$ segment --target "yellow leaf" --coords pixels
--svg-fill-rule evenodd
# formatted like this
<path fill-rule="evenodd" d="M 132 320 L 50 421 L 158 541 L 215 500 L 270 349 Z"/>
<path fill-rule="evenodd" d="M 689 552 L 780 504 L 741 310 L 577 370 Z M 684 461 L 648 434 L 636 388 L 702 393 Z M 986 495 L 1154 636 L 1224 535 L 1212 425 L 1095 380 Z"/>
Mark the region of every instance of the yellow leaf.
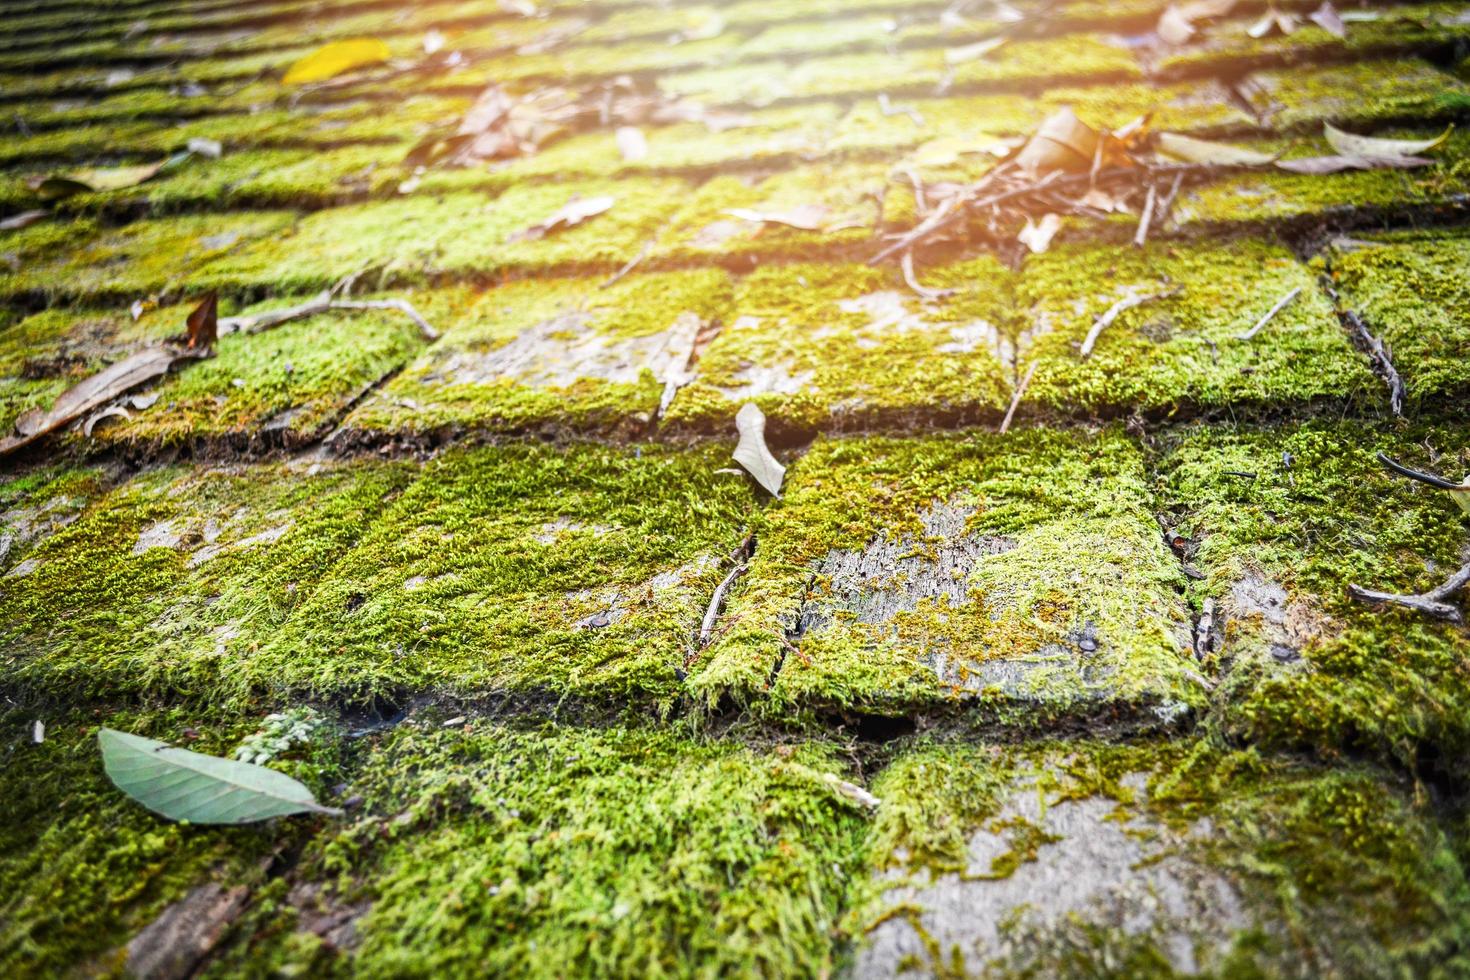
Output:
<path fill-rule="evenodd" d="M 284 76 L 283 83 L 289 85 L 307 84 L 327 80 L 351 69 L 388 60 L 392 54 L 384 42 L 375 38 L 366 38 L 329 43 L 294 63 Z"/>

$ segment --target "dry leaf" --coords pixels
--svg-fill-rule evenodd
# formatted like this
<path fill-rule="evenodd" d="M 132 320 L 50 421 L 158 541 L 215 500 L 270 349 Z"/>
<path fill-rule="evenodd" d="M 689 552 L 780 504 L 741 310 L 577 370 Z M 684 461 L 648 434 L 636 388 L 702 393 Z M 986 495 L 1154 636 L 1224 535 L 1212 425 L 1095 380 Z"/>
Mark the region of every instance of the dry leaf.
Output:
<path fill-rule="evenodd" d="M 1365 156 L 1331 155 L 1278 161 L 1276 166 L 1280 169 L 1296 173 L 1316 176 L 1332 174 L 1347 170 L 1408 169 L 1433 165 L 1435 161 L 1429 158 L 1409 156 L 1370 157 Z"/>
<path fill-rule="evenodd" d="M 195 352 L 183 352 L 170 347 L 154 347 L 134 354 L 73 386 L 58 397 L 50 410 L 33 409 L 19 417 L 15 423 L 16 436 L 0 441 L 0 456 L 19 449 L 89 413 L 115 397 L 165 374 L 177 362 L 202 356 Z"/>
<path fill-rule="evenodd" d="M 946 65 L 955 66 L 981 59 L 1006 43 L 1007 37 L 992 37 L 970 44 L 945 50 L 944 57 Z"/>
<path fill-rule="evenodd" d="M 1277 31 L 1284 36 L 1290 36 L 1301 24 L 1300 18 L 1291 13 L 1284 13 L 1271 6 L 1264 15 L 1249 28 L 1247 32 L 1250 37 L 1258 39 L 1266 37 Z"/>
<path fill-rule="evenodd" d="M 1273 155 L 1242 147 L 1198 139 L 1171 133 L 1161 133 L 1157 135 L 1156 148 L 1165 155 L 1189 162 L 1230 166 L 1255 166 L 1268 164 L 1276 159 Z"/>
<path fill-rule="evenodd" d="M 726 25 L 725 19 L 717 12 L 710 10 L 700 12 L 691 26 L 679 32 L 670 42 L 675 44 L 683 42 L 713 39 L 724 32 Z"/>
<path fill-rule="evenodd" d="M 1166 44 L 1181 45 L 1191 40 L 1197 32 L 1196 22 L 1225 16 L 1235 7 L 1237 0 L 1193 0 L 1187 3 L 1170 5 L 1161 16 L 1156 29 L 1159 36 Z"/>
<path fill-rule="evenodd" d="M 642 160 L 647 156 L 648 146 L 646 138 L 639 128 L 631 126 L 621 126 L 615 132 L 615 140 L 622 158 L 628 162 L 637 162 Z"/>
<path fill-rule="evenodd" d="M 13 215 L 0 221 L 0 231 L 8 231 L 24 229 L 48 217 L 50 212 L 42 210 L 30 210 Z"/>
<path fill-rule="evenodd" d="M 187 141 L 187 152 L 211 159 L 217 159 L 222 156 L 224 148 L 220 141 L 203 137 L 193 137 Z"/>
<path fill-rule="evenodd" d="M 432 55 L 444 48 L 447 41 L 446 37 L 441 31 L 436 28 L 432 28 L 427 31 L 422 40 L 422 49 L 426 55 Z"/>
<path fill-rule="evenodd" d="M 593 217 L 609 210 L 616 202 L 615 197 L 603 195 L 584 199 L 575 196 L 565 205 L 543 221 L 511 236 L 510 241 L 531 241 L 538 240 L 555 231 L 576 226 Z"/>
<path fill-rule="evenodd" d="M 1365 137 L 1344 132 L 1328 123 L 1324 123 L 1324 134 L 1329 144 L 1343 157 L 1360 157 L 1377 159 L 1415 156 L 1436 148 L 1448 138 L 1453 128 L 1449 127 L 1436 138 L 1424 140 L 1412 140 Z"/>
<path fill-rule="evenodd" d="M 1309 19 L 1324 30 L 1338 38 L 1346 38 L 1346 25 L 1341 16 L 1333 4 L 1328 0 L 1309 15 Z"/>
<path fill-rule="evenodd" d="M 732 457 L 765 489 L 775 497 L 779 497 L 784 477 L 785 469 L 770 452 L 765 440 L 766 416 L 754 402 L 746 402 L 735 416 L 739 440 Z"/>
<path fill-rule="evenodd" d="M 390 50 L 384 42 L 375 38 L 366 38 L 332 42 L 317 49 L 296 62 L 288 70 L 282 80 L 284 85 L 302 85 L 328 80 L 350 70 L 388 60 L 391 56 Z"/>
<path fill-rule="evenodd" d="M 722 213 L 750 222 L 781 225 L 804 231 L 820 231 L 831 210 L 827 207 L 819 204 L 804 204 L 790 210 L 767 212 L 743 208 L 727 209 Z"/>
<path fill-rule="evenodd" d="M 868 809 L 877 809 L 881 804 L 881 800 L 862 787 L 842 779 L 831 773 L 823 773 L 823 780 L 843 797 Z"/>
<path fill-rule="evenodd" d="M 1076 172 L 1086 171 L 1091 167 L 1096 154 L 1099 136 L 1095 130 L 1081 122 L 1070 107 L 1064 107 L 1046 119 L 1016 157 L 1017 167 L 1034 179 L 1057 170 Z"/>
<path fill-rule="evenodd" d="M 1060 216 L 1054 213 L 1048 213 L 1037 222 L 1028 216 L 1024 227 L 1016 239 L 1028 248 L 1031 253 L 1037 254 L 1046 252 L 1055 236 L 1061 227 L 1062 221 Z"/>
<path fill-rule="evenodd" d="M 187 347 L 192 350 L 204 350 L 213 346 L 218 337 L 218 298 L 216 292 L 210 292 L 187 317 Z"/>
<path fill-rule="evenodd" d="M 30 189 L 44 201 L 61 200 L 78 194 L 119 190 L 136 186 L 185 161 L 192 153 L 185 151 L 155 163 L 123 167 L 91 169 L 32 178 L 27 182 Z"/>

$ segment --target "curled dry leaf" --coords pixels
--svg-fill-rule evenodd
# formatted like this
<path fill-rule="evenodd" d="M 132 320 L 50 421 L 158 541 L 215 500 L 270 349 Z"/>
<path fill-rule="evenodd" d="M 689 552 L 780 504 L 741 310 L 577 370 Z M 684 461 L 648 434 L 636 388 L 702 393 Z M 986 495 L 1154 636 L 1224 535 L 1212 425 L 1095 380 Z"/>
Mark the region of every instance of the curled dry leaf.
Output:
<path fill-rule="evenodd" d="M 538 240 L 555 231 L 576 226 L 593 217 L 609 210 L 616 202 L 615 197 L 603 195 L 583 199 L 575 196 L 565 205 L 543 221 L 511 236 L 511 241 L 531 241 Z"/>
<path fill-rule="evenodd" d="M 1251 38 L 1260 39 L 1278 33 L 1284 36 L 1291 36 L 1300 25 L 1300 19 L 1294 14 L 1281 12 L 1272 7 L 1247 29 L 1247 33 Z"/>
<path fill-rule="evenodd" d="M 112 782 L 131 798 L 166 819 L 201 824 L 241 824 L 305 812 L 338 815 L 343 811 L 318 804 L 308 787 L 281 772 L 258 765 L 196 753 L 163 742 L 102 727 L 97 735 L 105 769 Z"/>
<path fill-rule="evenodd" d="M 192 350 L 201 350 L 211 348 L 218 338 L 218 297 L 216 292 L 210 292 L 187 317 L 187 347 Z"/>
<path fill-rule="evenodd" d="M 944 50 L 944 60 L 946 65 L 954 66 L 978 60 L 993 52 L 1006 43 L 1007 38 L 1001 36 L 988 38 L 971 44 Z"/>
<path fill-rule="evenodd" d="M 769 450 L 765 438 L 766 417 L 756 404 L 747 401 L 737 413 L 736 422 L 739 440 L 732 457 L 765 489 L 775 497 L 779 497 L 784 477 L 785 469 Z"/>
<path fill-rule="evenodd" d="M 42 210 L 28 210 L 0 220 L 0 231 L 7 231 L 23 229 L 48 217 L 50 212 Z"/>
<path fill-rule="evenodd" d="M 1198 22 L 1226 16 L 1235 7 L 1237 0 L 1192 0 L 1181 4 L 1171 4 L 1161 16 L 1156 29 L 1159 36 L 1165 43 L 1177 46 L 1187 43 L 1196 35 Z"/>
<path fill-rule="evenodd" d="M 621 126 L 615 132 L 615 140 L 622 158 L 628 162 L 637 162 L 642 160 L 647 156 L 648 150 L 647 140 L 641 129 L 631 126 Z"/>
<path fill-rule="evenodd" d="M 727 209 L 723 213 L 739 219 L 756 223 L 780 225 L 806 231 L 820 231 L 831 210 L 824 205 L 808 203 L 783 211 L 763 211 L 741 208 Z"/>
<path fill-rule="evenodd" d="M 1098 133 L 1079 119 L 1070 107 L 1063 107 L 1048 117 L 1016 156 L 1015 161 L 1020 170 L 1034 178 L 1053 171 L 1078 172 L 1088 170 L 1092 165 L 1097 152 L 1099 137 Z"/>
<path fill-rule="evenodd" d="M 1452 131 L 1453 126 L 1448 127 L 1437 137 L 1431 139 L 1415 140 L 1366 137 L 1348 133 L 1324 122 L 1324 135 L 1330 145 L 1340 154 L 1348 157 L 1385 158 L 1417 156 L 1436 148 L 1446 140 Z"/>
<path fill-rule="evenodd" d="M 1410 169 L 1433 165 L 1434 161 L 1430 158 L 1406 156 L 1370 157 L 1360 156 L 1331 155 L 1278 161 L 1277 168 L 1291 172 L 1316 176 L 1327 175 L 1348 170 L 1404 169 Z"/>
<path fill-rule="evenodd" d="M 289 68 L 282 80 L 285 85 L 303 85 L 327 80 L 354 69 L 386 61 L 391 57 L 391 51 L 383 41 L 375 38 L 365 38 L 333 42 L 320 47 L 296 62 Z"/>
<path fill-rule="evenodd" d="M 1347 32 L 1344 20 L 1333 4 L 1328 0 L 1308 15 L 1309 19 L 1324 30 L 1338 38 L 1345 38 Z"/>
<path fill-rule="evenodd" d="M 1269 164 L 1276 159 L 1273 155 L 1246 148 L 1169 133 L 1158 133 L 1155 148 L 1161 153 L 1186 162 L 1227 166 L 1255 166 Z"/>
<path fill-rule="evenodd" d="M 867 809 L 877 809 L 881 804 L 881 800 L 865 789 L 853 783 L 841 779 L 833 773 L 823 773 L 823 781 L 841 796 Z"/>
<path fill-rule="evenodd" d="M 1048 213 L 1037 220 L 1027 217 L 1025 225 L 1017 237 L 1018 241 L 1027 247 L 1031 253 L 1037 254 L 1046 252 L 1055 236 L 1061 227 L 1062 221 L 1060 216 L 1054 213 Z"/>
<path fill-rule="evenodd" d="M 123 167 L 90 169 L 32 178 L 27 182 L 30 189 L 44 201 L 61 200 L 78 194 L 119 190 L 136 186 L 180 165 L 192 155 L 192 151 L 184 151 L 157 162 L 149 164 Z"/>

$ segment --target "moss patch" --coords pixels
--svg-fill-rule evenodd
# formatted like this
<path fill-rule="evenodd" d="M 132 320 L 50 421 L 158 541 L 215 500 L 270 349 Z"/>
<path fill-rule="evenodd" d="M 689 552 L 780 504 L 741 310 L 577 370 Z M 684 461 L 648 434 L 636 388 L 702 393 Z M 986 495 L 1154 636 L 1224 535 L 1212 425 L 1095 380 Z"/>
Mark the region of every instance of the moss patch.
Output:
<path fill-rule="evenodd" d="M 1029 319 L 1018 361 L 1036 360 L 1037 370 L 1025 401 L 1068 413 L 1136 411 L 1172 413 L 1188 408 L 1275 407 L 1332 399 L 1373 405 L 1381 401 L 1381 385 L 1372 375 L 1363 356 L 1353 348 L 1309 270 L 1297 262 L 1284 247 L 1244 240 L 1215 245 L 1179 246 L 1156 244 L 1142 251 L 1125 247 L 1062 246 L 1028 261 L 1018 286 L 1019 302 Z M 1134 296 L 1162 296 L 1121 313 L 1100 335 L 1088 359 L 1081 359 L 1080 346 L 1098 318 L 1116 303 Z M 1250 341 L 1238 338 L 1293 288 L 1302 292 Z"/>
<path fill-rule="evenodd" d="M 784 499 L 762 516 L 755 559 L 731 596 L 720 640 L 700 658 L 696 686 L 707 691 L 761 692 L 779 663 L 772 695 L 777 705 L 838 705 L 889 711 L 973 700 L 1022 725 L 1044 724 L 1068 713 L 1169 702 L 1171 711 L 1202 702 L 1179 631 L 1186 614 L 1175 592 L 1181 575 L 1148 513 L 1141 457 L 1129 441 L 1110 431 L 1092 437 L 1031 430 L 1007 437 L 975 436 L 909 441 L 859 439 L 819 441 L 789 474 Z"/>

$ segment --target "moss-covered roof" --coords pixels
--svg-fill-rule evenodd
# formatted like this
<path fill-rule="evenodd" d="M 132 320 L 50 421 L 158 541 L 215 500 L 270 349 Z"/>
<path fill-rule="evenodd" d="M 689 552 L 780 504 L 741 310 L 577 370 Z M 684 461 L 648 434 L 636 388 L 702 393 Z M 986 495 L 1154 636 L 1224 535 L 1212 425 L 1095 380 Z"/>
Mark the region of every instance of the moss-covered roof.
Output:
<path fill-rule="evenodd" d="M 1297 160 L 1325 154 L 1324 122 L 1360 135 L 1427 139 L 1470 116 L 1470 6 L 1446 2 L 1343 2 L 1338 23 L 1313 0 L 1243 0 L 1178 46 L 1155 34 L 1166 0 L 739 0 L 682 5 L 641 0 L 0 0 L 0 447 L 80 381 L 140 351 L 181 342 L 190 310 L 213 291 L 226 328 L 211 348 L 0 459 L 0 965 L 5 976 L 1462 976 L 1470 974 L 1470 640 L 1466 591 L 1440 588 L 1470 557 L 1470 524 L 1452 492 L 1395 474 L 1379 456 L 1458 482 L 1470 469 L 1470 136 L 1454 129 L 1425 166 L 1302 173 L 1271 166 L 1190 169 L 1135 246 L 1140 206 L 1058 207 L 1057 237 L 1033 255 L 1014 212 L 984 212 L 899 256 L 872 261 L 1066 106 L 1099 132 L 1130 123 Z M 226 756 L 244 745 L 346 813 L 216 829 L 156 818 L 109 783 L 96 744 L 103 725 Z M 737 410 L 755 402 L 787 478 L 773 498 L 732 462 Z M 377 38 L 387 58 L 301 86 L 285 72 L 325 44 Z M 468 159 L 456 128 L 500 85 L 518 140 Z M 326 291 L 345 305 L 262 329 L 250 320 Z M 1268 5 L 1301 26 L 1252 36 Z M 1365 594 L 1433 595 L 1416 610 Z"/>

